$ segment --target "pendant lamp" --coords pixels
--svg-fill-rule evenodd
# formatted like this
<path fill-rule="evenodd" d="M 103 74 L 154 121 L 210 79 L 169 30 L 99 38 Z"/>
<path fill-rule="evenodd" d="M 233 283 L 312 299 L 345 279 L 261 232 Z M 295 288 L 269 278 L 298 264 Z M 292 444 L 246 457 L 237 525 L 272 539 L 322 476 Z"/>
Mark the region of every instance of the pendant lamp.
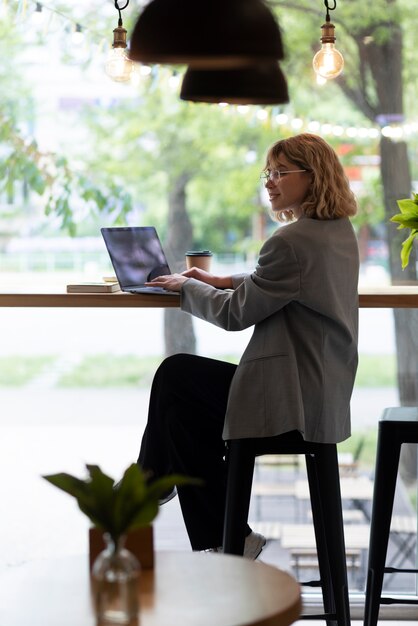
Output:
<path fill-rule="evenodd" d="M 189 68 L 184 75 L 180 95 L 181 99 L 190 101 L 215 103 L 226 102 L 232 104 L 283 104 L 289 101 L 286 79 L 277 62 L 273 62 L 244 68 L 220 70 L 204 70 Z"/>
<path fill-rule="evenodd" d="M 313 68 L 318 77 L 328 80 L 333 79 L 340 75 L 344 67 L 344 59 L 341 53 L 336 49 L 335 44 L 336 39 L 335 34 L 335 26 L 331 23 L 329 11 L 336 9 L 336 0 L 334 0 L 332 8 L 329 5 L 328 0 L 324 0 L 326 11 L 326 21 L 321 27 L 321 49 L 315 55 L 313 59 Z"/>
<path fill-rule="evenodd" d="M 130 39 L 130 59 L 145 63 L 180 64 L 202 68 L 241 67 L 249 64 L 283 59 L 283 49 L 279 27 L 272 13 L 263 0 L 152 0 L 143 10 L 137 21 Z"/>

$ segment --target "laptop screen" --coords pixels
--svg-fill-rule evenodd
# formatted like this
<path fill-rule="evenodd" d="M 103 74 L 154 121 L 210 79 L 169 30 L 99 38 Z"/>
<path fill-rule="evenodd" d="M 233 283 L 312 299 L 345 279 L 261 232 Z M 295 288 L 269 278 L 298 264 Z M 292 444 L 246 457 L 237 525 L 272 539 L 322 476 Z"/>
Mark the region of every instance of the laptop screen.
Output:
<path fill-rule="evenodd" d="M 154 227 L 118 227 L 114 228 L 102 228 L 101 231 L 114 269 L 120 285 L 122 289 L 136 286 L 140 286 L 158 276 L 171 273 L 158 236 Z"/>

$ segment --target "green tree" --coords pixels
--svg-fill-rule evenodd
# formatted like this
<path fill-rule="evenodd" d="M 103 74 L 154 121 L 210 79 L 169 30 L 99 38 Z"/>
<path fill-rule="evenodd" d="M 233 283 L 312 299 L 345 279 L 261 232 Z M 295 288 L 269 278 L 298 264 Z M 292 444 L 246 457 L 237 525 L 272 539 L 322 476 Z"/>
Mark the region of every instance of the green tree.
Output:
<path fill-rule="evenodd" d="M 36 204 L 33 200 L 33 194 L 38 196 L 44 213 L 51 216 L 65 230 L 71 234 L 76 234 L 75 216 L 83 207 L 87 210 L 113 214 L 115 219 L 131 210 L 131 198 L 113 178 L 103 179 L 97 171 L 94 177 L 72 164 L 70 156 L 40 149 L 34 131 L 36 124 L 36 107 L 29 78 L 28 59 L 39 54 L 45 46 L 42 28 L 38 33 L 31 28 L 31 14 L 29 10 L 26 22 L 17 20 L 18 15 L 11 10 L 0 18 L 0 54 L 5 61 L 0 68 L 0 197 L 0 220 L 5 230 L 4 235 L 5 240 L 11 227 L 16 229 L 31 212 L 36 212 Z M 64 10 L 63 2 L 55 10 Z M 10 227 L 8 222 L 19 225 Z M 9 27 L 14 19 L 14 28 Z"/>
<path fill-rule="evenodd" d="M 230 239 L 238 241 L 243 230 L 248 230 L 249 219 L 253 211 L 261 161 L 260 156 L 263 133 L 258 125 L 249 123 L 245 116 L 232 115 L 218 107 L 180 102 L 177 92 L 170 85 L 174 81 L 171 71 L 161 69 L 142 86 L 137 99 L 122 101 L 115 107 L 99 114 L 93 107 L 88 114 L 88 122 L 95 148 L 91 153 L 89 169 L 113 176 L 122 171 L 126 187 L 138 203 L 145 208 L 145 213 L 152 222 L 157 223 L 162 234 L 170 265 L 177 271 L 184 270 L 184 252 L 194 246 L 210 247 L 219 252 L 230 249 Z M 175 310 L 166 310 L 165 315 L 166 354 L 195 351 L 195 342 L 191 317 Z M 109 159 L 108 147 L 109 136 L 118 147 Z"/>

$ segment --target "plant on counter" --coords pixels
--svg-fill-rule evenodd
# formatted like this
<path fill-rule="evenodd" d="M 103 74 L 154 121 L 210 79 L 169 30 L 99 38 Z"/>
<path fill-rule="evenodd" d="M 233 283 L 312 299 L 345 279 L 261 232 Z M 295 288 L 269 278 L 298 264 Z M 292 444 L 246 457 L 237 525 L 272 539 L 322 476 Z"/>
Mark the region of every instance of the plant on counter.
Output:
<path fill-rule="evenodd" d="M 402 269 L 406 268 L 409 262 L 410 253 L 412 249 L 413 243 L 418 234 L 418 194 L 413 194 L 413 199 L 403 199 L 396 201 L 401 212 L 393 216 L 390 220 L 391 221 L 399 224 L 398 229 L 402 229 L 406 228 L 410 229 L 410 233 L 406 240 L 402 243 L 401 253 Z"/>
<path fill-rule="evenodd" d="M 128 532 L 137 528 L 149 525 L 158 514 L 159 500 L 176 486 L 188 484 L 201 484 L 199 480 L 179 475 L 166 476 L 152 481 L 148 481 L 148 475 L 134 462 L 127 468 L 119 482 L 106 475 L 97 465 L 86 465 L 88 477 L 83 480 L 66 473 L 61 473 L 43 476 L 47 481 L 76 498 L 78 505 L 82 512 L 86 514 L 94 525 L 110 535 L 116 546 L 119 539 Z"/>

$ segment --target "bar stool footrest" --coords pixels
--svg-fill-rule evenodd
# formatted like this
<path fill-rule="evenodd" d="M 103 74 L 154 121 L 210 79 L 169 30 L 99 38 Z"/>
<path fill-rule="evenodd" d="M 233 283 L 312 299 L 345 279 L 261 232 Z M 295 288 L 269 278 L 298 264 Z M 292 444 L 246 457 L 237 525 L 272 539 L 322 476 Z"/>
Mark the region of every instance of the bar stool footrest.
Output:
<path fill-rule="evenodd" d="M 384 570 L 385 573 L 418 573 L 418 569 L 394 568 L 396 567 L 385 567 Z"/>
<path fill-rule="evenodd" d="M 303 614 L 297 619 L 304 620 L 319 620 L 324 621 L 324 620 L 328 621 L 337 620 L 337 617 L 335 613 L 323 613 L 321 614 Z"/>
<path fill-rule="evenodd" d="M 311 581 L 307 581 L 298 583 L 302 586 L 319 587 L 323 586 L 321 580 L 313 580 Z"/>
<path fill-rule="evenodd" d="M 417 597 L 407 598 L 404 596 L 396 596 L 392 597 L 386 596 L 382 596 L 380 599 L 380 603 L 383 604 L 399 604 L 418 605 L 418 599 Z"/>

